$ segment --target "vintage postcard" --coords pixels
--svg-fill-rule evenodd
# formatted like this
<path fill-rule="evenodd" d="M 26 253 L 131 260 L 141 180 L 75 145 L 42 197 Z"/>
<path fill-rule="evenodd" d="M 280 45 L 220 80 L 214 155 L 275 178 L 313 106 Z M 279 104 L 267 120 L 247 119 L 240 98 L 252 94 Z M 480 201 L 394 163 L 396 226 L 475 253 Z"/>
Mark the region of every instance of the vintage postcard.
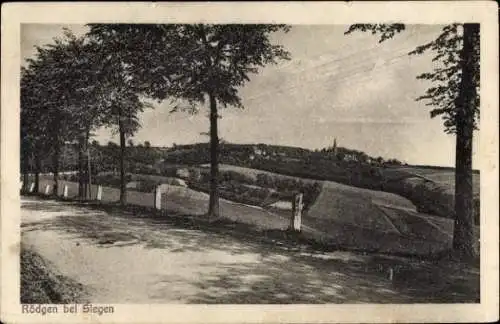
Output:
<path fill-rule="evenodd" d="M 487 1 L 399 2 L 327 2 L 11 3 L 2 5 L 1 216 L 1 321 L 7 323 L 291 323 L 484 322 L 498 320 L 498 13 L 496 3 Z"/>

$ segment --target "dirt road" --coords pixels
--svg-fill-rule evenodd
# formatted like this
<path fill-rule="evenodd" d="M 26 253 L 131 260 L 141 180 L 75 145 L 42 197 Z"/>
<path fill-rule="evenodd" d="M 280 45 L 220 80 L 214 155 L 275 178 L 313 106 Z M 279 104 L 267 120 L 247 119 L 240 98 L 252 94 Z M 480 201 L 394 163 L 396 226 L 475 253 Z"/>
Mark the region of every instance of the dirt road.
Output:
<path fill-rule="evenodd" d="M 134 215 L 123 212 L 107 212 L 66 202 L 22 198 L 22 243 L 47 260 L 62 274 L 82 284 L 88 292 L 88 300 L 94 303 L 365 303 L 450 302 L 477 300 L 479 274 L 469 271 L 464 275 L 463 270 L 453 271 L 410 260 L 363 255 L 346 252 L 320 253 L 285 246 L 267 245 L 231 235 L 206 232 L 198 229 L 174 225 L 166 219 L 155 218 L 148 215 Z M 390 281 L 388 268 L 396 269 Z"/>

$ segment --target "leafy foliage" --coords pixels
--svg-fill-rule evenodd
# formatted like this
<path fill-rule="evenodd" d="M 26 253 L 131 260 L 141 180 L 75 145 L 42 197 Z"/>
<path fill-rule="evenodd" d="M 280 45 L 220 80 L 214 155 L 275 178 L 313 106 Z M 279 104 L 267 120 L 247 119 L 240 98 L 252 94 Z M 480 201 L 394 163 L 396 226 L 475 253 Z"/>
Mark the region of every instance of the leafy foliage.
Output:
<path fill-rule="evenodd" d="M 356 24 L 350 25 L 348 29 L 344 34 L 348 35 L 355 31 L 370 32 L 374 35 L 376 34 L 380 35 L 379 43 L 383 42 L 394 37 L 398 33 L 405 30 L 405 24 L 394 24 Z"/>
<path fill-rule="evenodd" d="M 88 140 L 93 131 L 103 126 L 111 127 L 125 136 L 132 135 L 140 126 L 138 115 L 148 104 L 141 101 L 133 80 L 128 73 L 127 66 L 122 63 L 118 53 L 111 53 L 87 36 L 77 37 L 68 30 L 64 30 L 64 37 L 55 38 L 52 43 L 37 48 L 35 58 L 27 60 L 28 66 L 22 69 L 21 90 L 21 128 L 23 169 L 27 169 L 27 162 L 30 152 L 35 154 L 36 170 L 40 171 L 42 155 L 48 153 L 53 155 L 54 173 L 58 170 L 61 148 L 66 141 L 72 142 L 76 140 L 80 143 L 79 168 L 83 172 L 84 144 L 87 141 L 87 154 L 91 148 L 88 144 Z"/>
<path fill-rule="evenodd" d="M 243 107 L 237 89 L 250 80 L 249 75 L 258 72 L 258 68 L 270 63 L 275 63 L 279 59 L 289 59 L 289 54 L 282 46 L 271 44 L 268 35 L 279 30 L 288 31 L 288 27 L 281 25 L 232 25 L 176 24 L 164 25 L 138 24 L 128 25 L 123 24 L 97 25 L 91 24 L 89 35 L 115 51 L 120 52 L 124 61 L 128 64 L 131 72 L 145 94 L 160 101 L 166 98 L 187 102 L 189 105 L 177 104 L 173 110 L 187 110 L 193 112 L 198 110 L 196 104 L 205 102 L 207 93 L 213 94 L 223 106 Z"/>
<path fill-rule="evenodd" d="M 432 59 L 434 63 L 434 67 L 433 71 L 418 75 L 416 79 L 428 80 L 432 82 L 433 86 L 427 89 L 424 95 L 415 99 L 418 101 L 426 101 L 426 105 L 434 107 L 430 112 L 431 119 L 440 115 L 444 122 L 445 132 L 450 133 L 456 133 L 457 100 L 459 100 L 460 86 L 462 71 L 461 60 L 462 62 L 461 51 L 463 44 L 463 25 L 457 23 L 444 26 L 440 34 L 436 39 L 415 48 L 409 55 L 418 55 L 428 51 L 435 53 Z M 379 42 L 386 41 L 405 29 L 403 24 L 357 24 L 351 25 L 345 34 L 349 34 L 355 31 L 362 31 L 380 35 Z M 480 62 L 480 45 L 479 36 L 474 41 L 474 49 L 472 66 L 473 70 L 473 75 L 472 86 L 476 88 L 476 95 L 474 101 L 474 126 L 477 130 L 480 116 L 479 82 Z"/>
<path fill-rule="evenodd" d="M 66 29 L 63 37 L 54 39 L 53 43 L 43 46 L 35 47 L 37 52 L 34 58 L 27 60 L 27 66 L 21 68 L 21 129 L 22 157 L 25 162 L 32 153 L 36 162 L 35 171 L 39 172 L 44 167 L 40 163 L 48 153 L 53 155 L 57 162 L 61 147 L 65 141 L 72 141 L 83 133 L 89 133 L 93 127 L 97 127 L 100 123 L 100 110 L 98 88 L 96 86 L 97 76 L 95 72 L 98 68 L 99 60 L 94 56 L 95 50 L 83 37 L 78 38 Z M 54 172 L 58 170 L 57 163 L 52 165 Z"/>

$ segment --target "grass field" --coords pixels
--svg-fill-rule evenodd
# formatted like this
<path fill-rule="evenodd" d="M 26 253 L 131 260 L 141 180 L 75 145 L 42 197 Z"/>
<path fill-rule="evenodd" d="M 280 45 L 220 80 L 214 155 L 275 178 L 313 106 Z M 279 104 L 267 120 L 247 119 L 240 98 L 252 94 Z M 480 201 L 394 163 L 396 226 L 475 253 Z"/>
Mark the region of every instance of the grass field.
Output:
<path fill-rule="evenodd" d="M 324 185 L 324 189 L 329 187 L 334 188 L 332 195 L 337 191 L 347 194 L 351 193 L 358 195 L 370 196 L 372 200 L 388 205 L 395 205 L 407 208 L 416 208 L 422 212 L 452 219 L 454 218 L 454 170 L 449 168 L 408 166 L 402 167 L 389 167 L 380 169 L 380 173 L 382 181 L 380 185 L 380 190 L 369 190 L 356 186 L 347 185 L 332 181 L 323 181 Z M 227 165 L 221 165 L 222 169 L 241 172 L 250 176 L 255 176 L 260 173 L 265 173 L 286 178 L 293 178 L 293 176 L 287 175 L 280 175 L 271 172 L 237 166 Z M 479 224 L 479 207 L 480 177 L 479 172 L 473 172 L 474 214 L 476 224 Z M 313 181 L 311 178 L 305 181 Z M 367 182 L 372 181 L 368 179 Z"/>
<path fill-rule="evenodd" d="M 340 195 L 349 199 L 354 198 L 358 198 L 377 201 L 385 204 L 398 206 L 415 209 L 415 207 L 411 201 L 401 196 L 387 192 L 372 190 L 346 185 L 331 181 L 323 181 L 323 190 L 327 190 L 332 196 L 336 196 Z M 257 174 L 264 174 L 283 179 L 300 179 L 306 182 L 312 183 L 318 180 L 300 178 L 271 172 L 243 167 L 224 164 L 221 164 L 219 169 L 239 172 L 251 177 L 257 178 Z"/>

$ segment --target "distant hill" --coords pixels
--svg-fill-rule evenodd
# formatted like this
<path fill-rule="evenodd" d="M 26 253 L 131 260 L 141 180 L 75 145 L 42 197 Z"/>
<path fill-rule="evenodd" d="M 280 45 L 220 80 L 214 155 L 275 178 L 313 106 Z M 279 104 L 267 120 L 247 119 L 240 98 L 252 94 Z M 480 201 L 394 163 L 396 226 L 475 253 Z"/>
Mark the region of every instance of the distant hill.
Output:
<path fill-rule="evenodd" d="M 405 164 L 395 159 L 384 159 L 381 157 L 373 157 L 361 151 L 342 147 L 330 147 L 319 150 L 314 150 L 298 147 L 278 145 L 272 145 L 260 143 L 254 144 L 244 144 L 222 143 L 220 146 L 221 158 L 229 164 L 231 159 L 236 159 L 240 162 L 249 161 L 260 158 L 267 159 L 297 159 L 301 160 L 308 159 L 326 159 L 334 161 L 347 161 L 365 163 L 375 165 L 400 165 Z M 210 148 L 209 143 L 197 143 L 186 145 L 176 145 L 169 150 L 165 157 L 166 161 L 177 163 L 183 162 L 186 163 L 205 163 L 209 162 L 209 152 Z"/>
<path fill-rule="evenodd" d="M 446 167 L 408 165 L 394 159 L 374 158 L 363 152 L 340 147 L 331 147 L 320 150 L 313 150 L 288 146 L 260 144 L 243 144 L 221 143 L 220 149 L 219 163 L 266 171 L 301 178 L 316 180 L 326 180 L 361 188 L 395 193 L 412 201 L 419 211 L 449 218 L 454 218 L 454 168 Z M 164 176 L 174 176 L 176 168 L 189 165 L 197 166 L 211 162 L 209 143 L 197 143 L 186 145 L 178 145 L 168 148 L 151 147 L 142 145 L 127 147 L 127 172 L 138 174 L 150 174 Z M 95 143 L 90 147 L 92 162 L 92 173 L 107 171 L 119 170 L 119 146 L 113 142 L 105 146 Z M 60 171 L 76 170 L 78 153 L 76 145 L 65 145 L 60 162 Z M 475 170 L 473 180 L 476 222 L 479 220 L 479 171 Z M 42 163 L 42 172 L 52 172 L 50 153 Z"/>
<path fill-rule="evenodd" d="M 380 157 L 374 158 L 363 152 L 339 147 L 313 151 L 301 148 L 284 146 L 259 144 L 222 144 L 220 150 L 220 162 L 231 165 L 272 172 L 284 175 L 315 180 L 326 180 L 356 187 L 394 193 L 406 198 L 413 202 L 420 212 L 437 215 L 448 218 L 454 218 L 454 168 L 447 167 L 417 166 L 408 165 L 394 159 L 386 160 Z M 209 163 L 210 159 L 209 145 L 205 143 L 179 146 L 165 154 L 165 163 L 194 165 Z M 473 180 L 475 203 L 474 201 L 476 222 L 479 223 L 479 171 L 475 171 Z"/>

